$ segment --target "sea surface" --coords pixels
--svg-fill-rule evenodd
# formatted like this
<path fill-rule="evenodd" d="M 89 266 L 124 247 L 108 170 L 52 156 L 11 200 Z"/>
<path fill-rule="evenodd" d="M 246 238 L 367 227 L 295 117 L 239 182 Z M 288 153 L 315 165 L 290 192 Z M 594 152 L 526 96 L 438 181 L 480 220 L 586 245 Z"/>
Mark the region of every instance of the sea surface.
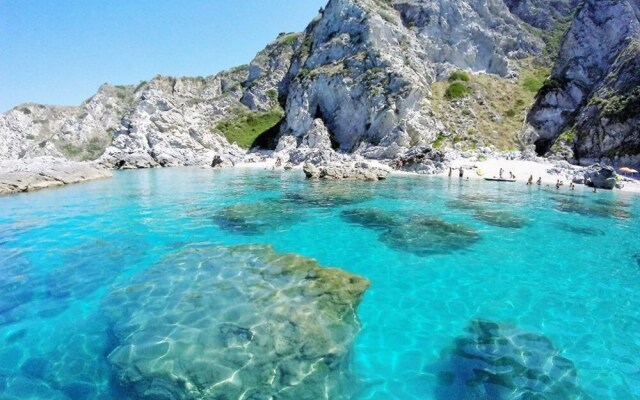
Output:
<path fill-rule="evenodd" d="M 474 342 L 473 326 L 492 323 L 517 345 L 506 358 L 542 354 L 537 366 L 562 382 L 563 378 L 553 372 L 556 367 L 569 372 L 583 399 L 640 399 L 640 196 L 617 192 L 562 189 L 440 177 L 394 177 L 377 183 L 306 181 L 300 171 L 222 170 L 175 168 L 116 172 L 113 179 L 0 198 L 0 399 L 119 399 L 135 397 L 113 383 L 113 370 L 107 359 L 111 344 L 109 323 L 102 310 L 107 295 L 171 253 L 197 242 L 219 245 L 272 244 L 278 252 L 291 252 L 316 259 L 323 266 L 337 267 L 368 278 L 372 283 L 357 311 L 362 327 L 354 342 L 350 369 L 358 382 L 357 399 L 414 399 L 491 398 L 480 379 L 460 384 L 460 375 L 474 371 L 463 348 L 470 343 L 477 350 L 487 343 Z M 508 337 L 519 331 L 528 333 L 524 345 Z M 512 382 L 490 383 L 512 388 Z M 528 349 L 528 343 L 546 344 Z"/>

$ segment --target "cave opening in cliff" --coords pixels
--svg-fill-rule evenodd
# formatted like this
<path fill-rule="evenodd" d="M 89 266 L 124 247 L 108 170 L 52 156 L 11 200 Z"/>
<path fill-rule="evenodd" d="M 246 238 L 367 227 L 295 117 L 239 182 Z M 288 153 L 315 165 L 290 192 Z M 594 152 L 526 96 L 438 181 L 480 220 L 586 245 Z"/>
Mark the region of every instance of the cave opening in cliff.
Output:
<path fill-rule="evenodd" d="M 324 116 L 324 114 L 321 108 L 320 104 L 318 104 L 315 111 L 314 115 L 314 119 L 320 119 L 328 130 L 331 147 L 334 151 L 338 151 L 341 147 L 341 143 L 337 139 L 332 133 L 332 130 Z"/>

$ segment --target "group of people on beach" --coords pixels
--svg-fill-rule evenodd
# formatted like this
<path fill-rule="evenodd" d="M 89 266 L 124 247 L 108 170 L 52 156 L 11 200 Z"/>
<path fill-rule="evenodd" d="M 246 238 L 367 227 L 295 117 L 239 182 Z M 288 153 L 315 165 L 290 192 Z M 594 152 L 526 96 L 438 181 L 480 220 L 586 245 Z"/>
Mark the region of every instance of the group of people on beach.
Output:
<path fill-rule="evenodd" d="M 502 168 L 500 168 L 499 173 L 499 178 L 501 179 L 505 179 L 503 178 L 504 170 L 503 168 Z M 509 171 L 509 179 L 513 180 L 517 178 L 516 177 L 512 172 L 513 171 Z"/>

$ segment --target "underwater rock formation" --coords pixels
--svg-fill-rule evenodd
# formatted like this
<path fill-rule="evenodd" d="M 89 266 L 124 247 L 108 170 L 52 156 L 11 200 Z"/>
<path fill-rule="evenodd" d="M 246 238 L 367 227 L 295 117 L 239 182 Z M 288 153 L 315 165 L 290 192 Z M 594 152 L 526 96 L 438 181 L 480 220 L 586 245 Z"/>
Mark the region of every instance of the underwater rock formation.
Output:
<path fill-rule="evenodd" d="M 436 392 L 436 399 L 490 399 L 494 400 L 511 399 L 581 400 L 590 398 L 578 385 L 578 373 L 573 363 L 562 355 L 548 338 L 540 334 L 528 332 L 511 325 L 482 320 L 475 320 L 470 323 L 465 336 L 457 338 L 440 375 L 441 383 Z"/>
<path fill-rule="evenodd" d="M 103 308 L 113 322 L 113 333 L 117 344 L 107 357 L 116 372 L 117 381 L 141 399 L 291 399 L 345 398 L 353 387 L 347 370 L 352 342 L 360 327 L 355 311 L 369 283 L 367 279 L 336 269 L 321 267 L 313 260 L 292 254 L 276 254 L 271 246 L 249 245 L 230 247 L 203 247 L 188 247 L 166 258 L 154 267 L 135 276 L 129 284 L 108 296 Z"/>
<path fill-rule="evenodd" d="M 434 217 L 420 214 L 414 215 L 402 215 L 377 209 L 357 209 L 343 211 L 341 215 L 346 222 L 372 229 L 380 232 L 379 240 L 392 248 L 422 256 L 427 256 L 437 254 L 444 254 L 464 249 L 472 245 L 480 239 L 479 234 L 463 224 L 453 223 Z"/>
<path fill-rule="evenodd" d="M 474 217 L 476 219 L 490 225 L 505 228 L 521 228 L 525 226 L 527 222 L 525 218 L 507 211 L 501 210 L 490 209 L 483 205 L 479 201 L 453 200 L 446 203 L 449 207 L 465 211 L 470 211 Z"/>
<path fill-rule="evenodd" d="M 276 230 L 282 227 L 295 223 L 298 219 L 298 214 L 302 211 L 297 209 L 291 204 L 275 200 L 268 200 L 263 202 L 251 203 L 241 203 L 232 205 L 224 208 L 215 214 L 212 218 L 219 227 L 226 230 L 245 235 L 257 235 Z"/>

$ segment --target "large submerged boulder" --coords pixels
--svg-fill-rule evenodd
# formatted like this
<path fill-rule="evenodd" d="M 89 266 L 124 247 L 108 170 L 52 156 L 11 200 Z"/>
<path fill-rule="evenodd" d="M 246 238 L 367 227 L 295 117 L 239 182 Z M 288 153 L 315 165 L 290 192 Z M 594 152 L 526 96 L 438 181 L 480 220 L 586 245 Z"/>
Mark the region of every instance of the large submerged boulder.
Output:
<path fill-rule="evenodd" d="M 487 399 L 498 400 L 515 399 L 579 400 L 591 398 L 578 385 L 578 373 L 573 363 L 562 355 L 548 338 L 540 334 L 525 331 L 511 325 L 482 320 L 475 320 L 470 323 L 466 335 L 458 338 L 446 361 L 440 374 L 441 381 L 436 398 L 441 399 Z"/>
<path fill-rule="evenodd" d="M 379 240 L 391 248 L 410 253 L 421 257 L 425 257 L 440 254 L 445 254 L 469 248 L 480 239 L 480 234 L 466 225 L 458 223 L 453 223 L 433 216 L 422 214 L 410 214 L 395 212 L 373 208 L 362 208 L 342 211 L 341 217 L 346 222 L 379 232 Z"/>
<path fill-rule="evenodd" d="M 348 373 L 351 346 L 359 325 L 355 311 L 369 283 L 366 279 L 340 270 L 320 267 L 314 260 L 291 254 L 276 254 L 271 246 L 244 245 L 233 247 L 188 247 L 168 257 L 152 268 L 135 276 L 129 284 L 108 296 L 104 304 L 104 309 L 113 322 L 115 346 L 108 356 L 120 384 L 141 399 L 292 399 L 347 398 L 353 386 Z"/>

